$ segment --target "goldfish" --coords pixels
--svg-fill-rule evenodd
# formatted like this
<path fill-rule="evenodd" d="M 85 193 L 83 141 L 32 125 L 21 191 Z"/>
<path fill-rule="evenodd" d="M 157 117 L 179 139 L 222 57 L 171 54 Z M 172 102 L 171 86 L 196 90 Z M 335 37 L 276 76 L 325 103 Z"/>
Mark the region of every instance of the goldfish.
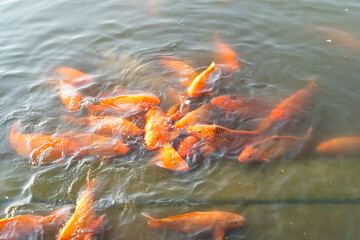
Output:
<path fill-rule="evenodd" d="M 152 150 L 157 149 L 170 140 L 170 129 L 166 116 L 160 108 L 156 107 L 153 107 L 148 110 L 146 117 L 145 134 L 144 136 L 145 146 L 147 150 Z"/>
<path fill-rule="evenodd" d="M 89 75 L 72 68 L 64 67 L 57 67 L 53 69 L 52 68 L 52 72 L 58 76 L 59 80 L 72 85 L 75 86 L 81 85 L 84 84 L 93 83 L 94 81 L 94 79 Z"/>
<path fill-rule="evenodd" d="M 97 157 L 104 161 L 105 161 L 109 158 L 119 156 L 123 156 L 127 154 L 130 150 L 130 149 L 122 140 L 104 136 L 90 133 L 86 133 L 70 131 L 60 133 L 60 135 L 66 137 L 80 146 L 83 154 Z"/>
<path fill-rule="evenodd" d="M 185 171 L 189 169 L 188 165 L 175 149 L 167 142 L 163 144 L 163 145 L 158 151 L 154 158 L 150 161 L 154 164 L 155 164 L 160 167 L 172 170 L 179 171 Z"/>
<path fill-rule="evenodd" d="M 161 219 L 155 219 L 144 213 L 141 214 L 150 220 L 148 223 L 150 227 L 155 228 L 166 226 L 172 229 L 176 229 L 190 234 L 194 234 L 206 231 L 214 231 L 213 235 L 215 240 L 222 240 L 226 230 L 237 227 L 242 226 L 245 222 L 245 218 L 240 215 L 228 212 L 218 211 L 211 211 L 207 212 L 193 212 Z"/>
<path fill-rule="evenodd" d="M 78 118 L 74 118 L 70 116 L 63 116 L 62 119 L 63 121 L 77 124 L 81 126 L 85 126 L 90 128 L 94 133 L 104 135 L 110 136 L 131 137 L 136 137 L 142 134 L 143 130 L 138 127 L 133 123 L 125 119 L 125 118 L 109 116 L 93 116 Z"/>
<path fill-rule="evenodd" d="M 228 69 L 234 71 L 238 71 L 240 70 L 240 66 L 238 61 L 239 57 L 238 56 L 229 46 L 222 42 L 216 37 L 215 40 L 215 46 L 217 51 L 216 58 L 220 66 L 226 69 Z"/>
<path fill-rule="evenodd" d="M 30 157 L 32 165 L 38 165 L 43 163 L 47 163 L 62 159 L 62 158 L 71 156 L 75 154 L 78 156 L 84 155 L 80 150 L 80 146 L 72 141 L 68 139 L 61 137 L 52 136 L 41 134 L 24 134 L 18 131 L 18 124 L 14 123 L 11 128 L 9 136 L 10 144 L 16 151 L 20 156 Z"/>
<path fill-rule="evenodd" d="M 102 215 L 95 220 L 94 221 L 89 227 L 87 230 L 83 240 L 92 240 L 94 239 L 93 235 L 101 228 L 104 223 L 105 220 L 104 219 L 106 215 L 105 213 L 104 215 Z"/>
<path fill-rule="evenodd" d="M 0 219 L 0 239 L 23 239 L 30 236 L 33 238 L 35 238 L 40 235 L 45 235 L 53 233 L 57 231 L 61 226 L 71 215 L 71 207 L 64 207 L 46 216 L 23 215 L 16 216 L 11 218 Z"/>
<path fill-rule="evenodd" d="M 214 72 L 216 68 L 215 62 L 212 62 L 210 66 L 205 70 L 201 73 L 195 77 L 188 88 L 187 92 L 188 96 L 193 97 L 198 97 L 202 95 L 211 93 L 212 92 L 209 88 L 209 82 L 211 78 L 213 72 Z"/>
<path fill-rule="evenodd" d="M 181 81 L 181 82 L 184 86 L 189 87 L 191 83 L 191 81 L 195 78 L 196 74 L 196 71 L 187 63 L 179 60 L 175 60 L 166 58 L 160 58 L 160 61 L 162 65 L 174 71 L 180 76 L 184 78 Z"/>
<path fill-rule="evenodd" d="M 171 107 L 167 112 L 166 116 L 168 117 L 169 121 L 173 123 L 185 116 L 188 112 L 190 112 L 191 107 L 189 105 L 185 104 L 183 104 L 179 103 Z"/>
<path fill-rule="evenodd" d="M 321 143 L 316 147 L 316 151 L 323 154 L 335 155 L 340 156 L 344 156 L 355 157 L 360 156 L 360 137 L 341 137 L 339 138 L 335 138 L 325 141 Z"/>
<path fill-rule="evenodd" d="M 191 106 L 187 107 L 183 107 L 186 109 L 182 110 L 187 113 L 180 119 L 175 123 L 174 127 L 177 129 L 184 129 L 187 127 L 200 123 L 208 123 L 210 118 L 210 116 L 214 107 L 209 103 L 208 103 L 190 112 L 188 112 Z M 178 113 L 182 115 L 179 116 L 183 115 L 183 112 Z"/>
<path fill-rule="evenodd" d="M 94 206 L 96 195 L 95 189 L 97 184 L 97 181 L 93 179 L 91 181 L 88 174 L 87 181 L 87 186 L 85 190 L 81 194 L 77 201 L 77 205 L 75 211 L 69 220 L 65 224 L 59 232 L 58 237 L 57 235 L 57 240 L 83 240 L 92 223 L 96 220 L 95 206 Z"/>
<path fill-rule="evenodd" d="M 316 83 L 316 79 L 314 77 L 309 83 L 307 87 L 298 91 L 294 94 L 288 98 L 284 100 L 271 111 L 270 116 L 270 120 L 273 121 L 291 120 L 300 112 L 304 109 L 305 105 L 309 102 L 310 98 L 313 93 L 313 90 Z"/>
<path fill-rule="evenodd" d="M 142 94 L 137 94 L 119 95 L 115 97 L 99 100 L 100 104 L 110 105 L 117 108 L 120 112 L 120 110 L 125 112 L 134 111 L 138 111 L 142 109 L 148 108 L 154 105 L 158 105 L 160 103 L 160 99 L 155 95 L 150 93 L 144 93 Z"/>
<path fill-rule="evenodd" d="M 269 104 L 257 98 L 243 96 L 241 95 L 222 95 L 224 96 L 219 96 L 214 98 L 210 101 L 213 105 L 222 109 L 226 111 L 233 112 L 240 114 L 247 117 L 253 118 L 261 115 L 265 115 L 270 109 Z"/>
<path fill-rule="evenodd" d="M 186 158 L 188 158 L 186 157 L 193 159 L 191 158 L 195 157 L 199 152 L 200 143 L 199 145 L 200 140 L 196 137 L 191 135 L 189 136 L 188 136 L 181 142 L 179 146 L 178 151 L 181 157 Z"/>
<path fill-rule="evenodd" d="M 67 108 L 70 112 L 78 112 L 82 106 L 84 99 L 80 92 L 73 86 L 70 84 L 59 80 L 58 85 L 58 92 L 61 99 L 63 103 Z"/>
<path fill-rule="evenodd" d="M 238 162 L 263 161 L 268 161 L 282 158 L 287 154 L 295 151 L 300 150 L 301 144 L 305 142 L 305 141 L 309 136 L 311 132 L 312 128 L 310 127 L 307 134 L 302 138 L 291 136 L 280 136 L 276 135 L 253 143 L 245 147 L 238 157 Z"/>
<path fill-rule="evenodd" d="M 203 143 L 202 152 L 206 154 L 210 154 L 215 153 L 216 149 L 220 149 L 226 153 L 230 154 L 234 151 L 239 151 L 245 146 L 253 142 L 259 138 L 259 131 L 238 131 L 229 129 L 221 126 L 216 125 L 196 124 L 185 129 L 190 134 L 195 136 L 200 139 Z"/>

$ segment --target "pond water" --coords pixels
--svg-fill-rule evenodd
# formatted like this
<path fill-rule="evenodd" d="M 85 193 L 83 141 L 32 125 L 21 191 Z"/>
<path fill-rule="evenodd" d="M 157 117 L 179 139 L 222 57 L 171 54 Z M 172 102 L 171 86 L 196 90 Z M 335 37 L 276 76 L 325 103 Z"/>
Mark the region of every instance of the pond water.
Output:
<path fill-rule="evenodd" d="M 164 228 L 150 229 L 141 212 L 160 218 L 196 211 L 222 210 L 243 215 L 247 220 L 244 226 L 225 232 L 226 239 L 356 239 L 360 234 L 358 223 L 360 219 L 360 158 L 353 159 L 320 156 L 313 150 L 316 144 L 328 138 L 340 136 L 360 136 L 360 50 L 358 45 L 348 45 L 340 40 L 316 30 L 321 26 L 346 32 L 352 35 L 355 42 L 360 39 L 360 3 L 356 0 L 337 1 L 331 0 L 316 1 L 250 0 L 221 0 L 171 1 L 160 0 L 116 1 L 112 0 L 32 1 L 5 0 L 0 3 L 0 180 L 0 218 L 24 214 L 48 214 L 53 210 L 69 204 L 74 206 L 80 192 L 85 188 L 87 171 L 91 168 L 91 176 L 99 181 L 99 192 L 96 204 L 99 214 L 107 213 L 104 239 L 211 239 L 209 232 L 193 236 Z M 75 68 L 94 76 L 96 83 L 81 87 L 84 94 L 91 96 L 110 91 L 116 88 L 152 92 L 160 97 L 162 109 L 167 109 L 174 103 L 169 93 L 170 86 L 181 93 L 185 89 L 173 75 L 159 64 L 159 57 L 169 55 L 188 61 L 198 72 L 203 70 L 215 59 L 214 37 L 217 36 L 239 54 L 241 71 L 232 73 L 220 86 L 217 94 L 241 94 L 260 98 L 276 104 L 305 86 L 309 78 L 317 77 L 317 91 L 307 111 L 309 117 L 302 121 L 302 126 L 312 126 L 312 148 L 296 158 L 262 164 L 239 164 L 235 158 L 215 155 L 209 157 L 188 172 L 176 173 L 148 164 L 153 153 L 138 145 L 129 155 L 102 164 L 96 158 L 88 157 L 64 163 L 33 167 L 27 159 L 20 156 L 11 148 L 8 137 L 10 126 L 17 121 L 21 122 L 21 131 L 28 133 L 54 133 L 71 128 L 60 121 L 60 116 L 69 114 L 55 90 L 46 84 L 49 69 L 60 66 Z M 296 134 L 302 137 L 306 132 L 306 127 Z"/>

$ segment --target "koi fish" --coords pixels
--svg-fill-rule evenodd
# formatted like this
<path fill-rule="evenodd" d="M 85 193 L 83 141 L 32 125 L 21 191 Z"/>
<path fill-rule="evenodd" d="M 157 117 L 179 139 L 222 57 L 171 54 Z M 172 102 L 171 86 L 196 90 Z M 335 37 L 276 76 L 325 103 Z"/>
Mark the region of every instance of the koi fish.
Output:
<path fill-rule="evenodd" d="M 191 159 L 199 153 L 200 143 L 199 145 L 200 141 L 197 137 L 191 135 L 189 136 L 188 136 L 181 142 L 179 146 L 178 151 L 181 157 L 185 158 L 189 158 Z"/>
<path fill-rule="evenodd" d="M 165 115 L 161 109 L 157 107 L 153 107 L 148 110 L 146 117 L 145 134 L 144 136 L 145 146 L 147 150 L 153 150 L 157 149 L 170 140 L 170 129 Z"/>
<path fill-rule="evenodd" d="M 88 230 L 91 225 L 96 219 L 95 206 L 94 206 L 96 194 L 95 195 L 95 190 L 97 183 L 94 179 L 90 180 L 88 175 L 87 180 L 87 186 L 85 190 L 81 194 L 77 201 L 77 205 L 75 211 L 69 220 L 68 220 L 60 231 L 57 237 L 57 240 L 83 240 Z"/>
<path fill-rule="evenodd" d="M 215 69 L 215 64 L 213 61 L 210 66 L 208 68 L 198 75 L 196 77 L 191 83 L 187 91 L 188 96 L 193 97 L 198 97 L 202 95 L 211 93 L 212 92 L 209 88 L 209 81 L 212 75 L 216 68 Z"/>
<path fill-rule="evenodd" d="M 146 94 L 137 94 L 121 95 L 111 98 L 100 100 L 100 104 L 110 105 L 115 107 L 120 110 L 125 112 L 134 111 L 138 111 L 142 109 L 148 108 L 154 105 L 158 105 L 160 102 L 160 100 L 156 95 L 148 93 Z"/>
<path fill-rule="evenodd" d="M 84 100 L 82 95 L 81 94 L 75 87 L 70 84 L 65 82 L 59 81 L 58 84 L 58 92 L 63 104 L 67 107 L 70 112 L 78 112 L 82 106 L 83 100 Z"/>
<path fill-rule="evenodd" d="M 252 143 L 259 138 L 259 131 L 238 131 L 229 129 L 221 126 L 215 125 L 198 124 L 198 125 L 191 126 L 186 129 L 188 133 L 195 136 L 200 139 L 203 143 L 202 152 L 207 154 L 211 154 L 215 152 L 215 150 L 219 148 L 227 154 L 231 154 L 233 150 L 236 152 L 241 150 L 244 146 Z"/>
<path fill-rule="evenodd" d="M 94 81 L 94 79 L 89 75 L 72 68 L 64 67 L 57 67 L 53 69 L 52 68 L 52 72 L 57 75 L 58 75 L 59 80 L 72 85 L 75 86 L 81 85 L 84 84 L 93 83 Z"/>
<path fill-rule="evenodd" d="M 214 107 L 209 103 L 207 103 L 193 111 L 187 113 L 179 120 L 175 123 L 174 127 L 177 129 L 185 129 L 185 128 L 196 124 L 203 123 L 208 123 L 212 111 Z M 189 110 L 188 109 L 187 107 L 184 111 L 185 111 Z M 178 114 L 183 114 L 182 112 Z"/>
<path fill-rule="evenodd" d="M 175 149 L 167 142 L 168 143 L 164 143 L 162 147 L 158 150 L 158 152 L 155 156 L 151 161 L 154 165 L 155 164 L 160 167 L 172 170 L 179 171 L 185 171 L 189 169 L 188 165 Z"/>
<path fill-rule="evenodd" d="M 240 66 L 238 61 L 239 57 L 238 56 L 229 46 L 222 42 L 216 37 L 215 40 L 215 44 L 217 51 L 216 58 L 220 66 L 227 69 L 234 71 L 238 71 L 240 70 Z"/>
<path fill-rule="evenodd" d="M 34 239 L 36 237 L 34 236 L 51 234 L 57 231 L 60 227 L 71 215 L 71 207 L 64 207 L 46 216 L 24 215 L 17 216 L 9 218 L 0 219 L 0 239 L 22 239 L 27 237 L 31 235 Z"/>
<path fill-rule="evenodd" d="M 233 112 L 248 117 L 253 118 L 261 115 L 265 115 L 269 110 L 269 104 L 257 98 L 243 96 L 241 95 L 224 95 L 212 99 L 210 102 L 215 106 L 220 108 L 226 111 Z"/>
<path fill-rule="evenodd" d="M 74 118 L 70 116 L 63 116 L 62 119 L 63 121 L 77 124 L 77 125 L 89 127 L 92 131 L 98 134 L 110 136 L 132 137 L 136 137 L 142 134 L 144 132 L 133 123 L 129 121 L 124 118 L 109 116 L 93 116 L 78 118 Z"/>
<path fill-rule="evenodd" d="M 106 215 L 106 214 L 99 216 L 92 224 L 91 224 L 87 230 L 83 240 L 93 240 L 94 238 L 94 236 L 93 235 L 101 228 L 104 223 L 105 220 L 104 219 Z"/>
<path fill-rule="evenodd" d="M 238 157 L 238 162 L 263 161 L 268 161 L 282 158 L 287 154 L 301 149 L 297 149 L 309 136 L 311 132 L 312 128 L 310 127 L 307 134 L 302 138 L 291 136 L 278 136 L 278 135 L 267 138 L 264 139 L 251 144 L 246 147 L 245 148 Z"/>
<path fill-rule="evenodd" d="M 309 83 L 307 87 L 298 91 L 294 94 L 288 98 L 284 100 L 271 111 L 270 116 L 270 120 L 273 121 L 292 120 L 298 113 L 302 111 L 305 106 L 308 102 L 312 94 L 316 83 L 316 79 L 314 77 Z"/>
<path fill-rule="evenodd" d="M 184 77 L 181 80 L 182 85 L 189 87 L 191 83 L 191 81 L 195 78 L 196 74 L 196 71 L 188 64 L 179 60 L 174 60 L 166 58 L 160 58 L 160 61 L 162 65 L 176 72 L 179 76 Z"/>
<path fill-rule="evenodd" d="M 206 231 L 214 231 L 213 235 L 215 240 L 222 240 L 226 230 L 244 225 L 245 218 L 240 215 L 232 213 L 219 211 L 210 211 L 208 212 L 194 212 L 181 215 L 173 216 L 167 218 L 159 219 L 155 219 L 146 214 L 142 213 L 142 215 L 149 219 L 148 223 L 150 227 L 155 228 L 166 226 L 172 229 L 176 229 L 190 234 L 194 234 Z"/>
<path fill-rule="evenodd" d="M 94 156 L 99 158 L 103 161 L 105 161 L 109 158 L 119 156 L 123 156 L 127 154 L 130 150 L 130 149 L 122 140 L 104 136 L 99 135 L 90 133 L 84 133 L 72 131 L 68 131 L 60 133 L 60 135 L 69 139 L 77 144 L 81 147 L 83 154 L 88 155 Z"/>
<path fill-rule="evenodd" d="M 316 151 L 323 154 L 335 155 L 340 156 L 344 156 L 355 157 L 360 156 L 360 137 L 339 137 L 341 138 L 336 138 L 328 140 L 323 142 L 317 146 Z"/>
<path fill-rule="evenodd" d="M 38 165 L 43 163 L 47 163 L 62 159 L 62 158 L 71 156 L 76 153 L 78 157 L 84 154 L 80 150 L 80 146 L 66 138 L 51 136 L 40 134 L 23 134 L 18 131 L 18 124 L 14 123 L 11 128 L 9 136 L 10 144 L 16 151 L 20 156 L 30 157 L 32 165 Z"/>

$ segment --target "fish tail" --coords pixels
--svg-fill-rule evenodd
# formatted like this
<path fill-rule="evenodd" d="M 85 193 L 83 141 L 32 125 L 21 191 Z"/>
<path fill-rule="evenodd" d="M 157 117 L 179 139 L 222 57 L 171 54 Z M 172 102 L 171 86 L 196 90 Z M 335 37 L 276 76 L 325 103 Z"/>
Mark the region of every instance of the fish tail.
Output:
<path fill-rule="evenodd" d="M 307 133 L 306 134 L 303 138 L 304 139 L 308 139 L 311 135 L 312 130 L 312 126 L 310 126 Z"/>
<path fill-rule="evenodd" d="M 316 87 L 317 79 L 314 77 L 313 77 L 309 79 L 309 84 L 308 82 L 307 88 L 311 90 L 315 88 Z"/>
<path fill-rule="evenodd" d="M 141 213 L 143 216 L 149 219 L 148 224 L 149 226 L 153 228 L 157 228 L 163 226 L 163 224 L 161 220 L 158 220 L 153 218 L 145 213 Z"/>

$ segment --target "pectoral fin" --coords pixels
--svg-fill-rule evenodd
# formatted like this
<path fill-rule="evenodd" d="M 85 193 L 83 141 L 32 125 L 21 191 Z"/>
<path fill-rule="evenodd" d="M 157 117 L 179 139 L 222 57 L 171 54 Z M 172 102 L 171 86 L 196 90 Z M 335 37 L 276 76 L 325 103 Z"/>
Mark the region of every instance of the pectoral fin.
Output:
<path fill-rule="evenodd" d="M 214 240 L 222 240 L 224 235 L 224 229 L 216 229 L 213 234 L 214 238 Z"/>

